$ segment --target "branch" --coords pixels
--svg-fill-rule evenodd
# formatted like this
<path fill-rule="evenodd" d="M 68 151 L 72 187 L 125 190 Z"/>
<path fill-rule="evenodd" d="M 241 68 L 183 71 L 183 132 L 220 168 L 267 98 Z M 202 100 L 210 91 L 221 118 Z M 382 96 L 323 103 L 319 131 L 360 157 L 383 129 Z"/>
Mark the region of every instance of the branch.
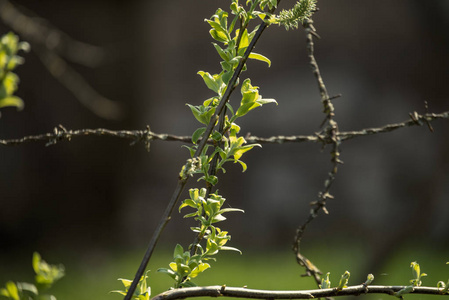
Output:
<path fill-rule="evenodd" d="M 175 289 L 164 292 L 152 298 L 152 300 L 166 300 L 181 299 L 193 297 L 228 297 L 241 298 L 264 299 L 305 299 L 331 297 L 346 296 L 350 295 L 355 296 L 363 294 L 384 294 L 393 295 L 407 286 L 383 286 L 373 285 L 367 286 L 363 285 L 350 286 L 341 290 L 337 290 L 336 288 L 328 289 L 302 290 L 294 291 L 278 291 L 262 290 L 221 286 L 212 286 Z M 444 295 L 449 296 L 449 294 L 442 294 L 441 289 L 434 287 L 416 287 L 409 293 L 418 294 Z"/>
<path fill-rule="evenodd" d="M 180 173 L 178 188 L 182 180 L 183 186 L 184 187 L 189 178 L 193 173 L 195 171 L 193 165 L 201 154 L 215 126 L 217 121 L 237 84 L 240 74 L 242 71 L 248 58 L 265 28 L 268 26 L 263 20 L 255 35 L 251 41 L 233 74 L 227 86 L 227 88 L 216 109 L 215 113 L 211 118 L 207 127 L 203 135 L 203 139 L 199 142 L 195 153 L 193 159 L 189 159 L 183 167 Z M 144 272 L 145 268 L 157 243 L 151 244 L 148 247 L 144 258 L 125 296 L 124 300 L 131 300 L 138 283 Z M 171 211 L 167 219 L 162 218 L 157 228 L 161 228 L 161 231 L 153 233 L 152 241 L 158 239 L 166 222 L 169 222 L 169 217 L 183 189 L 179 189 L 177 188 L 174 193 L 171 200 L 166 208 L 166 212 Z M 163 227 L 160 226 L 162 222 L 165 222 Z"/>
<path fill-rule="evenodd" d="M 319 37 L 313 25 L 313 19 L 307 19 L 302 23 L 306 33 L 306 40 L 309 63 L 317 82 L 323 108 L 323 112 L 326 116 L 321 125 L 322 129 L 318 136 L 323 143 L 323 147 L 326 144 L 332 144 L 332 149 L 330 153 L 331 157 L 332 168 L 328 174 L 327 178 L 324 182 L 324 188 L 318 194 L 318 200 L 311 202 L 312 207 L 309 216 L 303 224 L 297 228 L 294 239 L 292 249 L 296 257 L 297 263 L 305 268 L 306 272 L 305 276 L 312 276 L 319 287 L 322 279 L 320 277 L 321 272 L 311 261 L 301 254 L 300 246 L 303 235 L 307 227 L 317 216 L 320 210 L 327 214 L 326 203 L 328 199 L 334 198 L 330 193 L 330 188 L 334 180 L 339 167 L 337 166 L 343 162 L 339 159 L 340 153 L 339 147 L 341 143 L 341 139 L 339 133 L 338 125 L 334 118 L 334 108 L 325 85 L 317 62 L 314 55 L 314 37 Z"/>

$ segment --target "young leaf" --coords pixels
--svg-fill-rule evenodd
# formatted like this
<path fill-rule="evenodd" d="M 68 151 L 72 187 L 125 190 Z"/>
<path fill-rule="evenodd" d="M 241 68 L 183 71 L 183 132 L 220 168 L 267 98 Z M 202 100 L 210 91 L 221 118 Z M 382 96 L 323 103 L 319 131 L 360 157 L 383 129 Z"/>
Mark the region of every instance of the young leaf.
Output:
<path fill-rule="evenodd" d="M 220 87 L 221 86 L 219 81 L 210 74 L 210 73 L 202 71 L 200 71 L 196 73 L 199 74 L 203 79 L 208 88 L 212 90 L 217 93 L 219 93 Z"/>
<path fill-rule="evenodd" d="M 18 111 L 19 110 L 22 110 L 24 106 L 24 104 L 23 100 L 18 97 L 14 96 L 10 96 L 2 99 L 0 99 L 0 108 L 10 106 L 16 107 Z"/>
<path fill-rule="evenodd" d="M 214 43 L 212 43 L 216 50 L 220 56 L 224 61 L 228 61 L 232 58 L 228 55 L 228 53 L 224 52 L 226 51 L 222 49 L 218 44 Z"/>
<path fill-rule="evenodd" d="M 217 41 L 224 43 L 227 43 L 229 40 L 225 33 L 222 31 L 218 31 L 214 29 L 211 29 L 209 32 L 212 38 Z"/>
<path fill-rule="evenodd" d="M 184 252 L 184 251 L 183 247 L 179 244 L 178 243 L 175 247 L 174 253 L 173 256 L 175 258 L 178 256 L 182 256 Z"/>
<path fill-rule="evenodd" d="M 328 273 L 327 273 L 325 278 L 322 278 L 321 282 L 320 286 L 319 284 L 320 289 L 326 289 L 331 288 L 331 283 L 329 279 L 330 273 L 329 271 Z"/>
<path fill-rule="evenodd" d="M 219 250 L 232 251 L 239 252 L 241 254 L 243 253 L 238 249 L 234 247 L 224 246 L 223 246 L 219 248 L 221 249 Z"/>
<path fill-rule="evenodd" d="M 35 279 L 37 284 L 39 284 L 45 287 L 50 287 L 54 282 L 58 280 L 64 276 L 64 267 L 61 265 L 57 266 L 55 265 L 51 265 L 42 260 L 40 254 L 36 252 L 33 254 L 33 258 L 32 262 L 33 268 L 36 273 Z"/>
<path fill-rule="evenodd" d="M 350 276 L 350 272 L 346 271 L 345 272 L 341 277 L 340 281 L 337 287 L 337 290 L 342 290 L 342 289 L 347 287 L 347 284 Z"/>
<path fill-rule="evenodd" d="M 244 213 L 244 210 L 235 208 L 224 208 L 226 209 L 221 209 L 217 212 L 220 214 L 226 213 L 229 212 L 240 212 Z"/>
<path fill-rule="evenodd" d="M 172 279 L 177 280 L 177 276 L 175 272 L 171 269 L 163 268 L 159 268 L 157 271 L 157 272 L 164 273 L 170 276 Z"/>
<path fill-rule="evenodd" d="M 246 152 L 250 150 L 256 146 L 259 147 L 263 147 L 259 144 L 253 144 L 249 145 L 243 146 L 237 148 L 233 153 L 234 158 L 235 160 L 239 160 L 242 155 Z"/>
<path fill-rule="evenodd" d="M 260 54 L 259 54 L 252 52 L 249 56 L 248 58 L 257 60 L 265 62 L 268 64 L 268 67 L 272 66 L 271 65 L 271 61 L 266 57 Z"/>
<path fill-rule="evenodd" d="M 192 135 L 192 141 L 195 145 L 198 142 L 199 138 L 203 135 L 206 130 L 206 127 L 200 127 L 202 128 L 198 128 Z"/>
<path fill-rule="evenodd" d="M 20 300 L 19 292 L 18 288 L 14 282 L 10 281 L 9 280 L 6 284 L 5 288 L 0 289 L 0 295 L 3 296 L 10 298 L 14 300 Z"/>
<path fill-rule="evenodd" d="M 211 267 L 210 266 L 208 263 L 202 263 L 197 266 L 197 267 L 193 269 L 189 276 L 190 278 L 194 278 L 198 276 L 199 274 L 203 272 L 207 269 Z"/>

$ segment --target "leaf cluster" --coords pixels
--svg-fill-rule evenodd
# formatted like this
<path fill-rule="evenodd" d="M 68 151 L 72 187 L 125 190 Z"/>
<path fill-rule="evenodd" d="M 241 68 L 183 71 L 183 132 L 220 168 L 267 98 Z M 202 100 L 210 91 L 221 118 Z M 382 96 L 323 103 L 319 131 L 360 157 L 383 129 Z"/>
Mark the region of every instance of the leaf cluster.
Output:
<path fill-rule="evenodd" d="M 16 54 L 21 50 L 29 51 L 30 47 L 28 43 L 24 42 L 19 42 L 19 38 L 14 33 L 10 32 L 1 37 L 0 42 L 0 108 L 11 106 L 15 107 L 20 110 L 23 109 L 24 104 L 21 98 L 14 95 L 19 83 L 19 78 L 16 73 L 11 72 L 19 65 L 24 63 L 24 59 Z"/>
<path fill-rule="evenodd" d="M 139 300 L 149 300 L 151 295 L 151 287 L 148 286 L 147 280 L 149 271 L 147 271 L 144 276 L 141 277 L 138 284 L 133 296 L 132 299 Z M 132 280 L 125 279 L 121 278 L 117 280 L 121 281 L 124 286 L 125 290 L 114 290 L 109 293 L 117 293 L 125 296 L 127 293 L 132 283 Z"/>
<path fill-rule="evenodd" d="M 36 274 L 35 277 L 35 284 L 23 282 L 16 282 L 8 281 L 5 286 L 5 288 L 0 288 L 0 299 L 19 300 L 57 300 L 53 295 L 44 294 L 41 292 L 49 288 L 57 281 L 65 275 L 64 267 L 61 265 L 51 265 L 42 260 L 40 254 L 36 252 L 33 254 L 32 265 Z"/>
<path fill-rule="evenodd" d="M 238 3 L 238 0 L 233 0 L 230 7 L 234 17 L 232 21 L 228 22 L 229 13 L 219 8 L 211 18 L 205 20 L 211 27 L 209 33 L 216 42 L 212 43 L 222 61 L 220 63 L 222 70 L 218 75 L 203 71 L 198 72 L 207 87 L 217 94 L 206 100 L 200 105 L 187 104 L 195 118 L 195 119 L 205 126 L 196 129 L 192 135 L 193 146 L 187 147 L 193 159 L 195 155 L 198 141 L 204 138 L 208 123 L 219 121 L 211 119 L 216 113 L 216 109 L 223 97 L 226 90 L 230 88 L 229 82 L 247 49 L 255 35 L 257 27 L 249 33 L 248 28 L 249 21 L 257 18 L 260 12 L 256 12 L 257 5 L 266 6 L 272 6 L 272 1 L 246 1 L 250 6 L 248 10 Z M 243 81 L 241 88 L 241 99 L 239 107 L 235 110 L 230 103 L 226 103 L 227 114 L 223 117 L 224 127 L 213 131 L 211 135 L 214 145 L 207 145 L 203 148 L 200 156 L 201 168 L 196 172 L 202 174 L 199 180 L 204 179 L 208 184 L 215 185 L 218 181 L 217 176 L 211 174 L 210 164 L 216 155 L 219 160 L 216 169 L 225 172 L 224 163 L 231 161 L 235 163 L 240 163 L 244 172 L 247 168 L 246 164 L 240 159 L 243 154 L 259 144 L 246 145 L 246 139 L 237 136 L 240 128 L 235 122 L 238 118 L 246 115 L 249 111 L 268 103 L 276 103 L 274 99 L 263 98 L 259 92 L 259 87 L 252 85 L 249 77 Z M 271 62 L 268 58 L 260 54 L 251 52 L 248 58 L 265 62 L 270 66 Z M 236 29 L 236 23 L 241 25 Z M 243 71 L 247 70 L 245 64 Z"/>
<path fill-rule="evenodd" d="M 175 282 L 175 288 L 184 287 L 195 286 L 191 279 L 196 277 L 211 266 L 205 261 L 214 260 L 213 256 L 217 254 L 220 250 L 232 250 L 240 252 L 237 248 L 229 247 L 224 245 L 231 239 L 229 234 L 212 224 L 226 220 L 223 214 L 236 211 L 243 212 L 242 210 L 231 208 L 222 208 L 226 199 L 216 193 L 210 194 L 206 199 L 207 191 L 204 187 L 200 191 L 197 188 L 188 190 L 190 198 L 183 201 L 179 208 L 179 212 L 185 207 L 189 207 L 194 209 L 194 211 L 185 215 L 184 218 L 189 218 L 193 217 L 200 225 L 196 227 L 192 227 L 191 230 L 200 236 L 205 242 L 203 247 L 200 243 L 190 245 L 189 250 L 184 250 L 182 246 L 178 244 L 175 248 L 173 257 L 173 261 L 169 264 L 169 268 L 160 268 L 158 272 L 167 273 Z M 192 256 L 191 251 L 194 246 L 196 250 Z"/>

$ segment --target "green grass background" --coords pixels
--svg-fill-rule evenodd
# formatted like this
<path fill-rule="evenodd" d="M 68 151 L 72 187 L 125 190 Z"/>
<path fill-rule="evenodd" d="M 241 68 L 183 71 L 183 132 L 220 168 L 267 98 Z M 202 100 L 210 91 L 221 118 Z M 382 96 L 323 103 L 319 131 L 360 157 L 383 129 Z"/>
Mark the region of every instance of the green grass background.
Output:
<path fill-rule="evenodd" d="M 109 294 L 111 290 L 122 289 L 122 284 L 116 279 L 121 278 L 132 279 L 143 255 L 143 251 L 128 252 L 103 250 L 96 253 L 88 252 L 66 251 L 58 253 L 42 253 L 43 259 L 52 264 L 63 263 L 66 268 L 66 276 L 62 279 L 49 291 L 60 300 L 101 299 L 118 300 L 124 298 L 118 294 Z M 222 252 L 218 254 L 216 262 L 211 262 L 212 267 L 193 281 L 199 285 L 223 285 L 240 287 L 245 285 L 249 288 L 277 290 L 315 289 L 316 285 L 312 279 L 300 276 L 304 270 L 296 264 L 293 253 L 289 250 L 243 249 L 243 255 L 233 252 Z M 435 287 L 439 280 L 446 282 L 449 278 L 449 265 L 444 264 L 449 260 L 449 251 L 429 245 L 419 246 L 408 244 L 397 248 L 397 252 L 386 263 L 381 275 L 376 273 L 373 284 L 408 285 L 412 276 L 410 262 L 416 261 L 420 264 L 422 272 L 429 274 L 423 280 L 423 285 Z M 303 251 L 324 273 L 331 272 L 331 285 L 337 285 L 340 277 L 346 270 L 351 272 L 350 285 L 362 284 L 368 274 L 362 274 L 361 266 L 369 253 L 363 246 L 341 241 L 316 244 Z M 33 273 L 31 266 L 32 252 L 26 257 L 18 254 L 0 258 L 0 283 L 3 287 L 7 280 L 33 282 Z M 167 247 L 161 247 L 154 254 L 149 266 L 150 271 L 149 278 L 153 296 L 168 289 L 172 284 L 171 279 L 165 274 L 155 272 L 160 267 L 167 267 L 173 251 Z M 387 295 L 362 295 L 363 299 L 396 299 Z M 405 299 L 436 299 L 438 296 L 407 295 Z"/>

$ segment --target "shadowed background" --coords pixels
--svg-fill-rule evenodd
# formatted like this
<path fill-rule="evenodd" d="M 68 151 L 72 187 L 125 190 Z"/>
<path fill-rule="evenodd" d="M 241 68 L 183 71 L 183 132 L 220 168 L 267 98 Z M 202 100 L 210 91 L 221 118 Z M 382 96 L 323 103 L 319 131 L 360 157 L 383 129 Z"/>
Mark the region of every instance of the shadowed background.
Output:
<path fill-rule="evenodd" d="M 3 109 L 0 121 L 0 139 L 51 132 L 59 123 L 70 129 L 92 128 L 143 129 L 149 124 L 153 132 L 189 135 L 199 126 L 185 103 L 197 105 L 213 95 L 196 73 L 200 70 L 216 73 L 220 72 L 219 57 L 212 45 L 205 20 L 219 7 L 228 9 L 228 1 L 98 1 L 14 1 L 18 8 L 33 12 L 73 38 L 105 49 L 109 57 L 95 69 L 69 63 L 100 94 L 123 106 L 124 117 L 118 120 L 105 120 L 95 115 L 51 75 L 34 52 L 23 54 L 27 62 L 16 70 L 22 80 L 17 93 L 25 102 L 25 110 Z M 0 262 L 13 255 L 31 257 L 32 251 L 70 253 L 83 262 L 109 261 L 111 251 L 136 251 L 139 259 L 176 184 L 177 175 L 189 152 L 177 142 L 154 141 L 148 154 L 141 143 L 129 147 L 129 141 L 103 137 L 83 137 L 45 147 L 43 142 L 0 148 Z M 410 111 L 425 113 L 424 101 L 428 102 L 430 112 L 447 111 L 449 8 L 445 1 L 386 1 L 319 1 L 314 23 L 321 40 L 316 40 L 316 57 L 330 95 L 343 94 L 333 102 L 340 131 L 355 130 L 408 120 Z M 433 134 L 425 126 L 403 129 L 396 132 L 346 141 L 341 147 L 343 164 L 331 190 L 336 199 L 328 202 L 329 216 L 320 215 L 308 229 L 302 244 L 304 254 L 313 261 L 321 259 L 308 250 L 308 244 L 331 249 L 344 248 L 348 256 L 362 256 L 357 267 L 364 272 L 382 272 L 385 265 L 404 245 L 431 246 L 435 252 L 448 246 L 449 212 L 448 121 L 436 121 Z M 245 214 L 231 214 L 222 226 L 232 234 L 231 245 L 241 249 L 289 250 L 297 226 L 303 223 L 309 212 L 309 203 L 315 200 L 331 167 L 329 148 L 321 149 L 321 144 L 299 144 L 266 145 L 243 156 L 249 171 L 242 173 L 239 165 L 228 165 L 218 187 L 230 206 L 245 209 Z M 324 117 L 317 87 L 308 63 L 303 29 L 287 31 L 272 25 L 264 33 L 255 51 L 272 59 L 271 69 L 263 62 L 250 61 L 243 77 L 250 77 L 264 97 L 277 99 L 279 106 L 267 105 L 252 112 L 240 121 L 243 136 L 248 132 L 256 136 L 311 134 L 318 131 Z M 186 245 L 194 240 L 188 228 L 194 224 L 175 212 L 160 242 L 170 248 L 178 241 Z M 2 35 L 11 29 L 2 23 L 0 28 Z M 230 101 L 236 107 L 239 100 L 236 93 Z M 283 8 L 294 4 L 290 1 L 283 1 Z M 189 186 L 200 186 L 192 179 Z"/>

